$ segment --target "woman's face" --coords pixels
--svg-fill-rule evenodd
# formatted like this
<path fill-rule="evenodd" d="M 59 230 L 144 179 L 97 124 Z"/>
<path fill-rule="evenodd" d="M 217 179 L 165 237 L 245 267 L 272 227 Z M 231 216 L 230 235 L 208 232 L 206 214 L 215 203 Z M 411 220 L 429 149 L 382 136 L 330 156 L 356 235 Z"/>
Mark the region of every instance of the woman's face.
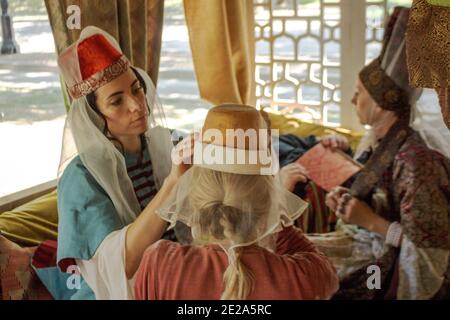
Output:
<path fill-rule="evenodd" d="M 377 105 L 359 79 L 358 78 L 356 86 L 356 91 L 351 101 L 356 107 L 356 111 L 361 123 L 364 125 L 371 125 L 371 122 L 373 122 L 374 113 L 376 113 Z"/>
<path fill-rule="evenodd" d="M 116 137 L 134 136 L 139 135 L 147 130 L 147 125 L 148 112 L 144 90 L 139 81 L 132 70 L 128 69 L 125 73 L 107 84 L 96 90 L 96 101 L 98 110 L 103 114 L 107 122 L 108 128 L 111 134 Z"/>

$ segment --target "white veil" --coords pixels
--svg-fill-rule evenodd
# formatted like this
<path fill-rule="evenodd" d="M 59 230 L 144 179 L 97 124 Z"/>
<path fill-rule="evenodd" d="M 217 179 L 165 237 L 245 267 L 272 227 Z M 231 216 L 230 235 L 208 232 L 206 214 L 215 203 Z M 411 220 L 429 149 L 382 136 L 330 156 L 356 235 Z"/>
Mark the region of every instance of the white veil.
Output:
<path fill-rule="evenodd" d="M 237 248 L 256 244 L 269 250 L 274 250 L 274 235 L 286 226 L 290 226 L 307 209 L 308 204 L 299 197 L 285 189 L 280 179 L 278 156 L 267 128 L 255 128 L 269 137 L 260 140 L 259 149 L 246 150 L 237 146 L 231 138 L 223 140 L 232 143 L 226 145 L 216 144 L 217 139 L 213 139 L 214 143 L 204 143 L 207 132 L 203 129 L 193 147 L 193 166 L 182 175 L 169 198 L 157 211 L 161 218 L 169 222 L 171 228 L 179 221 L 191 228 L 194 244 L 217 244 L 229 255 L 229 264 L 234 263 L 234 253 Z M 238 119 L 245 119 L 250 110 L 259 113 L 256 109 L 246 106 L 220 105 L 209 110 L 206 122 L 216 114 L 237 114 Z M 238 129 L 240 120 L 235 119 L 224 121 L 214 120 L 215 125 L 212 130 Z M 207 155 L 212 155 L 215 159 L 211 162 Z M 243 129 L 241 137 L 245 135 Z"/>
<path fill-rule="evenodd" d="M 444 155 L 446 158 L 450 159 L 450 132 L 446 127 L 441 111 L 440 113 L 438 98 L 435 93 L 435 89 L 423 89 L 424 93 L 415 106 L 412 111 L 410 125 L 414 130 L 418 132 L 429 148 L 437 151 Z M 437 108 L 433 108 L 428 104 L 431 104 Z"/>

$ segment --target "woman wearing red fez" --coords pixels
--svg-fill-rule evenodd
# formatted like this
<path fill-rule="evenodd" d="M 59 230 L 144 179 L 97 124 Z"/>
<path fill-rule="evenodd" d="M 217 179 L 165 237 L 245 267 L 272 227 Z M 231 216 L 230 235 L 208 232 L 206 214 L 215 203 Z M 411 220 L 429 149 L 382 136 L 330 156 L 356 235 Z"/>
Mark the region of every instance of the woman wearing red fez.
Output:
<path fill-rule="evenodd" d="M 116 42 L 110 35 L 95 27 L 87 27 L 82 32 L 79 40 L 64 51 L 57 60 L 72 99 L 71 107 L 65 124 L 62 153 L 58 175 L 58 201 L 59 221 L 57 255 L 57 266 L 52 270 L 35 269 L 55 298 L 88 299 L 133 299 L 134 276 L 146 247 L 163 237 L 170 240 L 172 233 L 166 232 L 167 224 L 153 212 L 165 200 L 180 176 L 187 169 L 185 165 L 172 165 L 171 156 L 173 145 L 169 130 L 165 128 L 163 114 L 153 83 L 145 72 L 131 66 Z M 74 271 L 81 275 L 78 285 L 70 276 Z"/>

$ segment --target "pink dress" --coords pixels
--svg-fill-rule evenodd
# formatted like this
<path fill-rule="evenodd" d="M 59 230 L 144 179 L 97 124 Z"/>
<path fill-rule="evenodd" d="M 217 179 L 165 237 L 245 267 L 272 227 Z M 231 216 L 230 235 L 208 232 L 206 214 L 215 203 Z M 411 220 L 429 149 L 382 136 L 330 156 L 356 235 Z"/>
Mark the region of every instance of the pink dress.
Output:
<path fill-rule="evenodd" d="M 334 268 L 325 255 L 318 251 L 312 243 L 306 239 L 302 231 L 295 227 L 288 227 L 278 234 L 276 254 L 260 247 L 254 246 L 246 247 L 241 256 L 241 260 L 252 272 L 254 276 L 254 289 L 249 296 L 248 300 L 267 299 L 273 300 L 278 299 L 328 299 L 338 290 L 339 280 Z M 227 255 L 218 245 L 210 245 L 202 247 L 183 245 L 165 240 L 160 240 L 146 250 L 136 275 L 135 290 L 136 299 L 144 300 L 148 299 L 171 300 L 190 300 L 203 299 L 208 300 L 219 299 L 223 291 L 223 275 L 228 265 Z"/>

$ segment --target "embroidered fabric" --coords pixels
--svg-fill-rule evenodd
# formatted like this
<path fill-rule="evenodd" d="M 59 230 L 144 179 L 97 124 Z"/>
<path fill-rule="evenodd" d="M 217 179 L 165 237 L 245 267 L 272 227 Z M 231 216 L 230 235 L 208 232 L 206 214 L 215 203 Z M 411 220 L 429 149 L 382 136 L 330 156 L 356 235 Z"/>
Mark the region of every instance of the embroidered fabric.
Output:
<path fill-rule="evenodd" d="M 438 292 L 442 285 L 444 280 L 444 275 L 448 268 L 448 263 L 450 251 L 445 249 L 425 248 L 419 248 L 410 241 L 407 236 L 403 236 L 399 260 L 399 282 L 397 292 L 397 299 L 430 299 Z"/>
<path fill-rule="evenodd" d="M 447 128 L 450 129 L 450 46 L 448 40 L 450 37 L 450 6 L 434 5 L 425 0 L 414 0 L 412 4 L 406 37 L 407 55 L 407 62 L 409 70 L 409 78 L 411 86 L 436 89 L 438 93 L 443 116 Z"/>

